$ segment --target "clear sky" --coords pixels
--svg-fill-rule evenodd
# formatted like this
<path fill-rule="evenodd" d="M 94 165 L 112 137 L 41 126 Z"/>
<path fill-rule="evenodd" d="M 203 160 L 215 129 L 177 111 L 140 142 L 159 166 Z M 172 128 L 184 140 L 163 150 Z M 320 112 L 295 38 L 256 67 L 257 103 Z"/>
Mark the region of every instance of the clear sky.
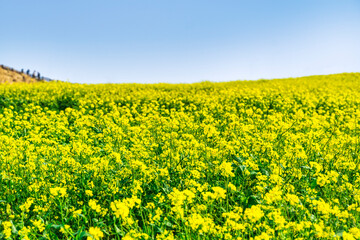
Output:
<path fill-rule="evenodd" d="M 360 72 L 360 0 L 174 0 L 64 0 L 60 1 L 38 0 L 0 0 L 0 63 L 19 69 L 24 68 L 38 71 L 43 75 L 53 78 L 72 82 L 87 83 L 121 83 L 125 82 L 154 83 L 160 82 L 179 83 L 197 82 L 206 80 L 213 81 L 248 80 L 265 79 L 348 72 Z"/>

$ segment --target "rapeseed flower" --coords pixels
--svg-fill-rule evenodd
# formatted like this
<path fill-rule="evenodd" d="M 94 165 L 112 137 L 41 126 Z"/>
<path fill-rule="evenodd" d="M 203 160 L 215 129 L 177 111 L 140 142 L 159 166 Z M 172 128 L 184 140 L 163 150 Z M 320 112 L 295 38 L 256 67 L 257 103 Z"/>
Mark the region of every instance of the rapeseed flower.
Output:
<path fill-rule="evenodd" d="M 40 220 L 32 220 L 33 225 L 40 231 L 38 232 L 43 232 L 45 229 L 45 224 Z"/>
<path fill-rule="evenodd" d="M 118 200 L 114 200 L 116 201 L 112 202 L 110 206 L 116 217 L 119 218 L 121 217 L 124 221 L 129 215 L 130 211 L 128 206 L 124 203 Z"/>
<path fill-rule="evenodd" d="M 212 187 L 213 192 L 215 192 L 210 196 L 213 198 L 218 200 L 219 199 L 225 199 L 226 197 L 226 190 L 220 187 Z"/>
<path fill-rule="evenodd" d="M 52 188 L 50 188 L 50 194 L 55 197 L 57 196 L 64 197 L 66 196 L 67 192 L 66 193 L 66 188 L 56 187 Z"/>
<path fill-rule="evenodd" d="M 7 221 L 3 221 L 5 222 L 2 222 L 3 229 L 3 233 L 4 233 L 6 239 L 9 238 L 10 238 L 11 234 L 11 230 L 12 232 L 11 228 L 12 226 L 11 222 Z"/>
<path fill-rule="evenodd" d="M 256 222 L 260 220 L 264 215 L 264 213 L 258 205 L 254 205 L 250 208 L 247 208 L 244 215 L 246 219 L 247 219 L 251 222 Z"/>
<path fill-rule="evenodd" d="M 98 227 L 90 227 L 88 231 L 91 236 L 92 237 L 87 237 L 88 240 L 93 240 L 91 239 L 98 240 L 104 237 L 104 235 L 100 228 Z"/>

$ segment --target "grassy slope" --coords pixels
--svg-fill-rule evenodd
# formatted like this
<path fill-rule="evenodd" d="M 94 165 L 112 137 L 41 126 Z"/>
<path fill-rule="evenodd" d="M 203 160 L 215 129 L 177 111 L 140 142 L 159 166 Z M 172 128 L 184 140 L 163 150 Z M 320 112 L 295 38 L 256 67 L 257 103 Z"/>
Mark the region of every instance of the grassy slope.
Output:
<path fill-rule="evenodd" d="M 39 81 L 23 73 L 19 72 L 15 70 L 8 69 L 1 66 L 0 67 L 0 83 L 9 83 L 24 82 L 29 83 Z"/>

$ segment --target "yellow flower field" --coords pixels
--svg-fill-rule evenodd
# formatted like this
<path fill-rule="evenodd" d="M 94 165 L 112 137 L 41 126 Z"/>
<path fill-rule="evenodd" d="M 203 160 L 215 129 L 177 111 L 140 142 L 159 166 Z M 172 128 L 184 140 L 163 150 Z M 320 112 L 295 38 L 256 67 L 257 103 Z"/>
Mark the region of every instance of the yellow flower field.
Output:
<path fill-rule="evenodd" d="M 253 239 L 360 239 L 360 73 L 351 73 L 290 79 L 216 83 L 172 84 L 123 84 L 83 85 L 57 82 L 26 84 L 0 85 L 0 239 Z"/>

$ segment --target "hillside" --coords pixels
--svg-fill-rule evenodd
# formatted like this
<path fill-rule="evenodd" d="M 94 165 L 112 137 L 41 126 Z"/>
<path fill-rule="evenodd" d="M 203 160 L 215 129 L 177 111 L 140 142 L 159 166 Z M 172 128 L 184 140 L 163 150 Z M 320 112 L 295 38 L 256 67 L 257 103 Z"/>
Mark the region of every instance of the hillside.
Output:
<path fill-rule="evenodd" d="M 23 82 L 30 83 L 40 81 L 24 73 L 22 73 L 16 70 L 0 65 L 0 83 L 10 83 Z"/>

